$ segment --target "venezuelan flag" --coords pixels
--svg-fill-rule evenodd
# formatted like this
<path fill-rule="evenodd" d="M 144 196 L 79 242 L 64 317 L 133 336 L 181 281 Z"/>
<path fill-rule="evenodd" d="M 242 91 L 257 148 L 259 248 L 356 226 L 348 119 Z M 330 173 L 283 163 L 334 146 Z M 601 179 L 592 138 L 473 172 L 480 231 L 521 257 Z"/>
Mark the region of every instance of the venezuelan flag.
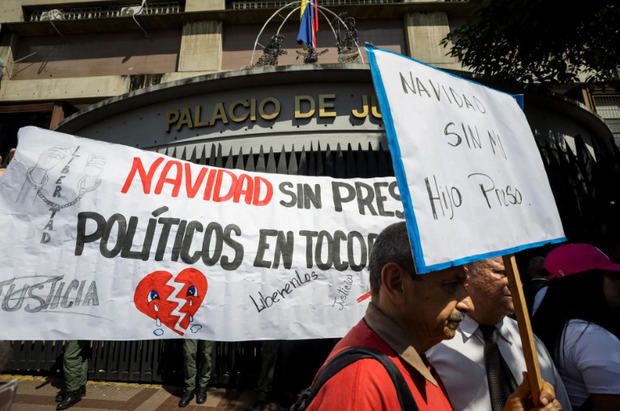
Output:
<path fill-rule="evenodd" d="M 304 50 L 311 48 L 316 48 L 316 34 L 318 30 L 318 0 L 301 0 L 300 25 L 299 31 L 297 37 L 297 42 L 302 45 Z"/>

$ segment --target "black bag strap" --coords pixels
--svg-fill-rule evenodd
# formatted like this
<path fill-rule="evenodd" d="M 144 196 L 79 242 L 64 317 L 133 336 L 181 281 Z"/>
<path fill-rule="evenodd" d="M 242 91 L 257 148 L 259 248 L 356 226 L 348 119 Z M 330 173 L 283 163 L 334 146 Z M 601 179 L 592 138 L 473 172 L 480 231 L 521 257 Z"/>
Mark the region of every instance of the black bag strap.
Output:
<path fill-rule="evenodd" d="M 402 374 L 393 361 L 388 358 L 387 355 L 378 350 L 366 347 L 351 347 L 340 352 L 336 355 L 322 368 L 310 390 L 309 394 L 306 398 L 305 406 L 309 405 L 320 389 L 328 380 L 345 367 L 359 360 L 371 358 L 380 362 L 384 367 L 390 376 L 396 390 L 401 409 L 405 411 L 418 411 L 418 408 L 414 400 L 410 390 Z"/>

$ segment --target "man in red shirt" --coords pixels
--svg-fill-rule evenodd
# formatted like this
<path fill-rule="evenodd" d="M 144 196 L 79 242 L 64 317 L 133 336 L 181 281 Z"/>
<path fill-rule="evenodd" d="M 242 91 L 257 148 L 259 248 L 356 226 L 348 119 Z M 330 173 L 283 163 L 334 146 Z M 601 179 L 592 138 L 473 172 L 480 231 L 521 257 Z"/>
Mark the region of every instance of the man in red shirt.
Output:
<path fill-rule="evenodd" d="M 423 275 L 416 275 L 405 223 L 390 224 L 378 237 L 372 248 L 369 265 L 371 294 L 371 301 L 365 316 L 335 347 L 327 361 L 344 349 L 359 346 L 373 348 L 386 354 L 402 374 L 420 411 L 453 410 L 437 373 L 430 366 L 424 355 L 425 351 L 442 340 L 454 337 L 457 328 L 471 302 L 464 287 L 467 276 L 463 267 L 453 267 Z M 326 382 L 308 406 L 308 410 L 324 409 L 341 411 L 352 410 L 399 410 L 400 406 L 395 388 L 388 373 L 381 363 L 374 359 L 362 359 L 348 365 Z M 529 392 L 526 379 L 505 405 L 507 410 L 525 410 Z M 540 399 L 546 411 L 562 409 L 554 396 L 553 388 L 545 382 Z"/>

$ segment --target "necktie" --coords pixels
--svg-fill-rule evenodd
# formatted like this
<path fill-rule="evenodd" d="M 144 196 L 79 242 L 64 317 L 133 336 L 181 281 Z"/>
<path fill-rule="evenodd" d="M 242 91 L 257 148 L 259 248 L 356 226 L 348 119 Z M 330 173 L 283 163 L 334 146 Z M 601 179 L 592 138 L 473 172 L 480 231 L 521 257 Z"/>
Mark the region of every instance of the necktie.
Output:
<path fill-rule="evenodd" d="M 488 326 L 480 325 L 479 327 L 483 335 L 485 342 L 484 355 L 491 405 L 492 411 L 502 411 L 508 397 L 514 389 L 516 385 L 508 367 L 502 357 L 497 344 L 493 338 L 494 326 Z"/>

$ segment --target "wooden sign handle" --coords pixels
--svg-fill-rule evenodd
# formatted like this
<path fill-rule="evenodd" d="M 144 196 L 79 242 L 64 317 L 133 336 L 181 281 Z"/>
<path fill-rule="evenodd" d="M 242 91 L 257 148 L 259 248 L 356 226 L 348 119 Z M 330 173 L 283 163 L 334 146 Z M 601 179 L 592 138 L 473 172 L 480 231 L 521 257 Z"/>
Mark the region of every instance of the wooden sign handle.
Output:
<path fill-rule="evenodd" d="M 509 282 L 509 287 L 511 292 L 520 335 L 522 343 L 523 352 L 526 364 L 531 395 L 535 405 L 541 406 L 539 399 L 542 387 L 542 381 L 536 349 L 528 311 L 524 296 L 522 284 L 514 255 L 503 256 L 503 261 Z"/>

